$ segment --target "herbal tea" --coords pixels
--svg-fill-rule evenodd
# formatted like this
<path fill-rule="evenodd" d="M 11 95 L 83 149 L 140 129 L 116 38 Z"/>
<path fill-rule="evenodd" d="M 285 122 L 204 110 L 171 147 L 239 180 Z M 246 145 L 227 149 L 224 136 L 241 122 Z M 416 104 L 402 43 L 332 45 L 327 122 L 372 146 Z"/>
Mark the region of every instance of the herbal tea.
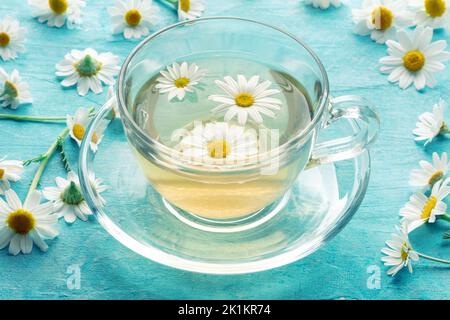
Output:
<path fill-rule="evenodd" d="M 207 218 L 226 219 L 241 217 L 257 212 L 278 199 L 285 193 L 309 159 L 312 146 L 311 137 L 299 147 L 293 158 L 280 162 L 280 167 L 269 173 L 262 172 L 260 168 L 244 174 L 234 171 L 221 170 L 221 166 L 247 164 L 261 154 L 284 143 L 307 126 L 311 122 L 312 105 L 304 87 L 290 75 L 255 61 L 234 57 L 212 56 L 208 58 L 191 59 L 170 66 L 148 80 L 140 89 L 134 100 L 132 114 L 135 121 L 150 137 L 179 152 L 181 158 L 195 159 L 197 167 L 213 168 L 208 172 L 196 175 L 161 166 L 141 147 L 135 146 L 139 162 L 152 185 L 170 203 L 190 213 Z M 261 132 L 276 132 L 277 141 L 263 150 L 261 143 Z"/>

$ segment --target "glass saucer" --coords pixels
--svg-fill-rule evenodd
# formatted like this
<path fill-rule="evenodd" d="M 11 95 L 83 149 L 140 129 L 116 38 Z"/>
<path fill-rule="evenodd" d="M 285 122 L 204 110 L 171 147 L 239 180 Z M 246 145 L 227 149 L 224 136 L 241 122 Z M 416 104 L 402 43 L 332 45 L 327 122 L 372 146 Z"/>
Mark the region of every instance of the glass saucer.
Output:
<path fill-rule="evenodd" d="M 368 152 L 364 152 L 355 158 L 315 167 L 302 172 L 288 193 L 264 212 L 237 223 L 225 225 L 216 224 L 196 218 L 189 214 L 181 212 L 167 202 L 154 190 L 140 170 L 125 137 L 120 119 L 111 122 L 95 156 L 84 143 L 80 155 L 80 181 L 86 199 L 99 222 L 110 234 L 124 245 L 144 257 L 168 266 L 196 272 L 218 274 L 235 274 L 261 271 L 281 266 L 298 260 L 312 253 L 332 238 L 348 223 L 364 197 L 368 182 L 370 170 L 370 161 Z M 91 171 L 110 188 L 101 195 L 106 201 L 106 205 L 102 206 L 101 201 L 88 182 L 88 175 Z M 86 140 L 90 139 L 93 129 L 100 121 L 107 118 L 107 112 L 100 112 L 86 133 Z M 356 123 L 348 119 L 345 130 L 355 130 Z"/>

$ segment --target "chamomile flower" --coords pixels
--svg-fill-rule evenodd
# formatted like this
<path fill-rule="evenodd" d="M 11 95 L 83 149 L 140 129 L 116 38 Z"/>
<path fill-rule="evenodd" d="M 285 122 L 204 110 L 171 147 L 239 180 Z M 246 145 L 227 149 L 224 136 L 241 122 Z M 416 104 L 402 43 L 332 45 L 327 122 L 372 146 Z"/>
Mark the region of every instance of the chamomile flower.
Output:
<path fill-rule="evenodd" d="M 434 184 L 445 176 L 450 168 L 450 163 L 446 152 L 443 153 L 441 157 L 434 151 L 432 158 L 433 163 L 423 160 L 419 162 L 421 169 L 414 169 L 411 171 L 409 184 L 412 186 L 419 187 L 433 186 Z"/>
<path fill-rule="evenodd" d="M 175 62 L 171 66 L 167 66 L 167 70 L 160 70 L 161 76 L 157 79 L 158 83 L 156 86 L 160 93 L 168 93 L 168 100 L 170 101 L 176 96 L 179 101 L 183 100 L 187 92 L 193 92 L 195 87 L 206 73 L 206 71 L 199 68 L 195 63 L 189 64 L 186 62 L 182 62 L 181 65 Z"/>
<path fill-rule="evenodd" d="M 100 206 L 104 206 L 106 203 L 106 201 L 101 194 L 101 193 L 105 192 L 108 188 L 107 186 L 103 184 L 103 179 L 99 178 L 96 177 L 94 173 L 90 172 L 88 178 L 89 178 L 89 182 L 93 191 L 94 195 L 99 202 Z"/>
<path fill-rule="evenodd" d="M 387 40 L 396 38 L 396 32 L 399 30 L 413 25 L 414 14 L 408 10 L 408 5 L 406 0 L 364 0 L 361 9 L 353 9 L 352 12 L 353 19 L 355 26 L 354 30 L 357 34 L 365 36 L 370 34 L 371 39 L 381 44 L 385 43 Z"/>
<path fill-rule="evenodd" d="M 53 208 L 53 204 L 49 202 L 42 204 L 40 203 L 41 195 L 39 191 L 33 191 L 23 205 L 15 192 L 11 188 L 5 192 L 6 202 L 0 199 L 0 249 L 5 248 L 9 243 L 9 254 L 16 255 L 20 252 L 28 255 L 32 250 L 33 246 L 33 242 L 43 251 L 47 250 L 48 246 L 43 239 L 53 239 L 59 234 L 55 226 L 58 219 L 56 215 L 52 214 Z"/>
<path fill-rule="evenodd" d="M 415 20 L 415 24 L 420 25 L 426 27 L 430 27 L 434 29 L 446 28 L 450 28 L 450 13 L 449 8 L 450 2 L 447 0 L 411 0 L 410 3 L 411 7 L 415 9 L 416 15 Z"/>
<path fill-rule="evenodd" d="M 338 7 L 341 5 L 341 1 L 339 0 L 304 0 L 305 4 L 310 5 L 311 5 L 316 8 L 324 9 L 328 9 L 331 6 Z"/>
<path fill-rule="evenodd" d="M 448 133 L 449 131 L 447 124 L 444 121 L 444 112 L 446 104 L 444 100 L 440 99 L 439 103 L 434 105 L 432 112 L 426 112 L 420 115 L 416 124 L 416 128 L 413 130 L 413 134 L 416 135 L 415 140 L 417 141 L 421 141 L 425 140 L 425 145 L 431 142 L 437 135 Z"/>
<path fill-rule="evenodd" d="M 82 9 L 87 3 L 83 0 L 28 0 L 29 5 L 33 6 L 33 16 L 38 18 L 39 23 L 44 23 L 46 22 L 49 27 L 54 27 L 61 28 L 66 22 L 68 28 L 71 29 L 82 23 Z"/>
<path fill-rule="evenodd" d="M 419 256 L 414 250 L 410 243 L 408 235 L 408 228 L 404 223 L 399 227 L 396 226 L 397 232 L 393 234 L 391 240 L 386 241 L 387 248 L 383 248 L 381 251 L 386 255 L 381 258 L 385 266 L 391 267 L 387 272 L 388 275 L 395 276 L 403 267 L 407 267 L 410 273 L 413 271 L 412 266 L 412 261 L 417 261 L 419 258 Z"/>
<path fill-rule="evenodd" d="M 181 138 L 180 142 L 175 146 L 175 150 L 179 151 L 183 154 L 183 158 L 206 163 L 231 163 L 237 161 L 244 161 L 249 157 L 258 153 L 258 143 L 256 131 L 253 129 L 247 129 L 241 126 L 229 124 L 225 122 L 212 122 L 204 124 L 199 121 L 195 121 L 194 128 L 190 131 L 184 129 L 176 130 L 172 136 L 172 140 L 177 140 Z"/>
<path fill-rule="evenodd" d="M 0 22 L 0 56 L 4 61 L 17 58 L 17 53 L 26 51 L 25 50 L 24 42 L 25 38 L 26 28 L 20 26 L 19 21 L 12 18 L 13 17 L 5 16 Z"/>
<path fill-rule="evenodd" d="M 81 192 L 79 180 L 77 175 L 71 171 L 68 174 L 67 179 L 60 177 L 56 177 L 55 182 L 56 180 L 57 187 L 47 187 L 43 189 L 43 194 L 46 199 L 53 202 L 54 208 L 54 213 L 58 215 L 58 217 L 64 217 L 64 220 L 68 223 L 73 223 L 78 218 L 83 221 L 87 221 L 92 212 L 88 206 Z"/>
<path fill-rule="evenodd" d="M 423 89 L 427 86 L 432 88 L 437 82 L 434 75 L 435 72 L 444 70 L 446 66 L 441 62 L 450 58 L 450 53 L 444 50 L 448 43 L 444 40 L 432 42 L 433 31 L 431 28 L 418 26 L 410 37 L 404 30 L 398 32 L 398 36 L 399 42 L 388 40 L 387 43 L 389 56 L 384 57 L 379 60 L 381 65 L 380 72 L 389 74 L 388 81 L 393 83 L 398 82 L 400 88 L 405 89 L 414 83 L 415 88 L 419 90 Z"/>
<path fill-rule="evenodd" d="M 56 75 L 65 78 L 61 83 L 62 86 L 69 87 L 77 85 L 78 94 L 82 96 L 86 95 L 90 88 L 97 95 L 102 92 L 102 82 L 108 85 L 114 85 L 115 81 L 114 77 L 117 75 L 120 69 L 118 65 L 119 61 L 118 57 L 109 52 L 103 53 L 97 53 L 93 48 L 88 48 L 83 51 L 73 50 L 65 55 L 65 58 L 55 66 L 57 70 Z"/>
<path fill-rule="evenodd" d="M 149 34 L 149 28 L 151 28 L 156 18 L 157 8 L 152 6 L 152 0 L 115 0 L 115 6 L 107 8 L 111 17 L 113 25 L 113 34 L 123 33 L 125 38 L 128 39 L 133 38 L 138 39 Z"/>
<path fill-rule="evenodd" d="M 179 0 L 178 3 L 178 15 L 179 21 L 190 20 L 192 20 L 200 17 L 205 9 L 205 4 L 200 0 Z"/>
<path fill-rule="evenodd" d="M 90 121 L 89 118 L 89 111 L 84 108 L 79 108 L 76 112 L 74 116 L 68 114 L 66 117 L 66 122 L 67 126 L 70 130 L 70 135 L 77 143 L 80 146 L 85 134 L 88 125 Z M 92 140 L 90 144 L 91 150 L 94 152 L 96 152 L 104 134 L 104 132 L 107 126 L 107 122 L 104 121 L 99 123 L 92 137 Z"/>
<path fill-rule="evenodd" d="M 417 192 L 411 196 L 409 202 L 400 210 L 400 214 L 408 224 L 409 233 L 410 232 L 425 223 L 434 223 L 436 220 L 436 216 L 442 215 L 446 213 L 447 205 L 443 200 L 447 197 L 450 192 L 450 188 L 448 185 L 450 178 L 445 180 L 440 180 L 434 184 L 430 196 L 427 196 L 421 192 Z"/>
<path fill-rule="evenodd" d="M 273 84 L 268 80 L 259 83 L 259 76 L 255 75 L 248 80 L 242 75 L 238 75 L 236 80 L 229 76 L 225 76 L 224 81 L 216 80 L 215 82 L 227 95 L 211 95 L 207 99 L 221 103 L 211 111 L 215 113 L 225 113 L 224 120 L 227 122 L 236 116 L 240 125 L 245 125 L 249 117 L 258 124 L 264 123 L 261 113 L 271 118 L 275 118 L 275 112 L 281 109 L 282 101 L 271 96 L 281 93 L 278 89 L 268 89 Z"/>
<path fill-rule="evenodd" d="M 19 73 L 15 68 L 12 72 L 10 76 L 4 69 L 0 67 L 0 105 L 5 108 L 9 107 L 12 109 L 17 109 L 20 105 L 25 104 L 29 104 L 33 102 L 29 89 L 28 83 L 24 82 L 21 78 Z"/>
<path fill-rule="evenodd" d="M 24 170 L 22 161 L 14 160 L 7 160 L 3 157 L 0 161 L 0 194 L 9 189 L 10 187 L 10 181 L 14 182 L 19 181 Z"/>

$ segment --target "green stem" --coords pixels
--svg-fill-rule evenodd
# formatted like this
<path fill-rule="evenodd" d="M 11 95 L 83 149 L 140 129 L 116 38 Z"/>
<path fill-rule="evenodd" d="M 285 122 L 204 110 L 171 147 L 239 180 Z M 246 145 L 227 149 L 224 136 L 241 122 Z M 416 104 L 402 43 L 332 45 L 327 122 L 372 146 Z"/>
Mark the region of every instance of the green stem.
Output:
<path fill-rule="evenodd" d="M 71 167 L 69 159 L 66 152 L 65 151 L 64 143 L 65 139 L 60 139 L 58 147 L 59 147 L 60 153 L 65 170 L 69 173 L 71 171 Z"/>
<path fill-rule="evenodd" d="M 450 222 L 450 214 L 446 213 L 443 213 L 445 214 L 439 216 L 440 219 Z"/>
<path fill-rule="evenodd" d="M 17 121 L 38 122 L 55 122 L 66 121 L 66 117 L 57 116 L 53 117 L 41 116 L 28 116 L 24 115 L 6 114 L 0 114 L 0 119 Z M 92 107 L 89 110 L 89 116 L 91 117 L 95 115 L 95 109 L 96 108 Z"/>
<path fill-rule="evenodd" d="M 69 133 L 69 128 L 65 128 L 58 136 L 57 138 L 52 144 L 49 148 L 44 154 L 43 158 L 37 171 L 32 181 L 27 194 L 25 202 L 26 202 L 33 191 L 35 191 L 38 185 L 42 175 L 45 169 L 47 164 L 51 157 L 58 148 L 59 144 L 60 146 L 61 141 L 65 139 Z"/>
<path fill-rule="evenodd" d="M 446 264 L 450 264 L 450 262 L 449 260 L 445 260 L 443 259 L 437 258 L 430 256 L 417 252 L 416 253 L 420 256 L 418 257 L 422 257 L 422 258 L 436 262 L 438 262 Z"/>

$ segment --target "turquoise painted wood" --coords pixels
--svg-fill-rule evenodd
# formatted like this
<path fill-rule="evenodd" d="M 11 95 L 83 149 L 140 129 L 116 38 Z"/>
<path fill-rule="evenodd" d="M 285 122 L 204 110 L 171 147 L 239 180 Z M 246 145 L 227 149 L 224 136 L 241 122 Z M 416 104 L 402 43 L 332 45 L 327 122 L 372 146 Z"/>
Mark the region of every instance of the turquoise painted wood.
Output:
<path fill-rule="evenodd" d="M 385 46 L 376 44 L 366 37 L 360 37 L 352 34 L 351 5 L 359 5 L 360 1 L 353 1 L 340 8 L 323 11 L 309 7 L 296 0 L 277 1 L 265 0 L 209 0 L 206 15 L 227 15 L 247 17 L 267 22 L 290 31 L 307 42 L 318 54 L 328 70 L 333 95 L 356 94 L 368 98 L 377 106 L 382 120 L 381 135 L 372 150 L 372 176 L 367 194 L 359 210 L 345 229 L 325 247 L 303 260 L 271 271 L 239 276 L 218 276 L 189 273 L 159 265 L 134 254 L 110 237 L 95 220 L 85 223 L 78 221 L 70 226 L 60 221 L 60 237 L 51 242 L 48 253 L 42 253 L 35 248 L 31 255 L 8 256 L 7 250 L 0 251 L 0 298 L 53 299 L 111 298 L 136 299 L 181 299 L 185 298 L 262 299 L 405 299 L 450 298 L 449 269 L 426 261 L 419 261 L 413 275 L 403 272 L 393 279 L 384 274 L 385 270 L 380 261 L 380 250 L 398 221 L 398 211 L 409 197 L 408 174 L 420 159 L 429 159 L 433 151 L 450 151 L 450 140 L 440 139 L 425 148 L 414 142 L 411 133 L 419 114 L 428 110 L 441 97 L 450 101 L 450 68 L 440 75 L 437 88 L 418 93 L 413 88 L 403 91 L 387 82 L 386 77 L 378 72 L 378 59 L 385 55 Z M 91 93 L 84 98 L 78 96 L 75 89 L 62 89 L 54 74 L 54 66 L 70 49 L 92 47 L 99 51 L 112 51 L 123 59 L 137 43 L 111 34 L 111 24 L 105 8 L 113 2 L 105 0 L 87 1 L 85 22 L 80 30 L 55 29 L 39 23 L 31 17 L 31 11 L 24 0 L 0 1 L 0 17 L 8 14 L 17 17 L 28 29 L 27 52 L 14 61 L 0 63 L 9 73 L 15 67 L 29 83 L 34 100 L 34 105 L 19 108 L 15 113 L 31 115 L 63 115 L 74 112 L 78 107 L 98 106 L 104 101 L 106 93 L 97 96 Z M 7 155 L 11 159 L 28 159 L 44 152 L 64 126 L 59 124 L 37 124 L 0 121 L 0 155 Z M 449 258 L 450 240 L 446 243 L 441 240 L 442 233 L 449 225 L 439 223 L 416 232 L 412 240 L 417 249 L 436 256 Z M 42 186 L 54 185 L 54 176 L 65 174 L 56 156 L 51 162 L 42 180 Z M 176 22 L 176 15 L 167 7 L 156 4 L 160 9 L 160 19 L 154 30 Z M 22 181 L 13 186 L 23 198 L 36 167 L 29 167 Z M 80 267 L 81 279 L 79 290 L 68 284 L 72 268 Z M 381 269 L 381 281 L 379 290 L 367 284 L 377 273 Z M 66 145 L 73 163 L 77 158 L 77 146 L 69 141 Z M 434 37 L 450 40 L 449 36 L 442 32 Z"/>

